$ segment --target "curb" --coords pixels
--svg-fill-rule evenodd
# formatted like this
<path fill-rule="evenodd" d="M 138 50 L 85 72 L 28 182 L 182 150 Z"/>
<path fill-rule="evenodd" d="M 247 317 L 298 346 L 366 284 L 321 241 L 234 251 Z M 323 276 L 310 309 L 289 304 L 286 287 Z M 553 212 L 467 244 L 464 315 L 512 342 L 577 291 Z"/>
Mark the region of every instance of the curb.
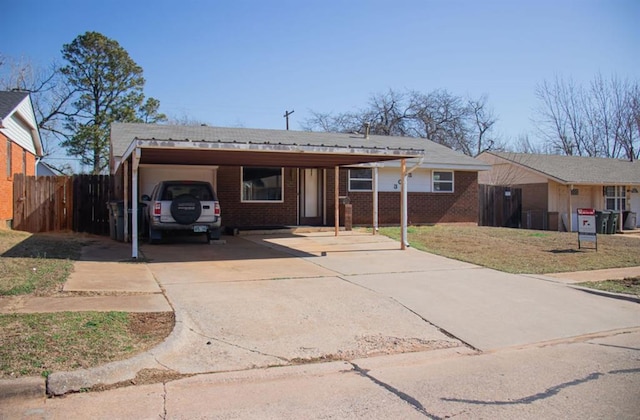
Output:
<path fill-rule="evenodd" d="M 610 292 L 579 286 L 571 285 L 567 285 L 574 289 L 597 295 L 616 299 L 620 300 L 624 300 L 636 303 L 640 303 L 640 296 L 624 294 L 620 293 Z"/>
<path fill-rule="evenodd" d="M 29 398 L 46 398 L 46 382 L 44 378 L 40 377 L 25 377 L 23 378 L 5 380 L 0 380 L 0 403 L 9 399 L 18 398 L 24 399 Z"/>

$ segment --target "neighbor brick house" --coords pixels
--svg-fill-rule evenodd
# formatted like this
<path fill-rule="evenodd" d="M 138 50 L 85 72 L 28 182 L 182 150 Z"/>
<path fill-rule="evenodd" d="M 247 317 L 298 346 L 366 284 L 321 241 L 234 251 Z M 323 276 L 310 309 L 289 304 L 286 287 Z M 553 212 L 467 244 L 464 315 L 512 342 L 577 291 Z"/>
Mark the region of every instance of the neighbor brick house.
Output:
<path fill-rule="evenodd" d="M 424 139 L 403 137 L 367 136 L 359 134 L 303 132 L 296 131 L 147 124 L 112 124 L 110 171 L 117 177 L 115 197 L 132 199 L 131 175 L 134 167 L 138 168 L 137 200 L 150 193 L 156 182 L 165 179 L 189 179 L 210 181 L 218 193 L 224 226 L 241 228 L 306 225 L 333 226 L 335 219 L 335 175 L 338 170 L 339 201 L 352 204 L 354 225 L 372 226 L 374 190 L 377 186 L 379 225 L 398 225 L 400 221 L 401 172 L 399 158 L 407 158 L 407 169 L 416 166 L 408 177 L 408 223 L 425 224 L 445 222 L 476 222 L 478 213 L 477 179 L 479 171 L 489 169 L 488 165 L 438 144 Z"/>
<path fill-rule="evenodd" d="M 20 199 L 20 197 L 14 197 L 14 175 L 19 174 L 30 176 L 35 175 L 37 159 L 42 155 L 42 147 L 37 124 L 29 93 L 25 92 L 3 91 L 0 95 L 0 227 L 10 227 L 13 216 L 13 207 L 15 199 Z"/>

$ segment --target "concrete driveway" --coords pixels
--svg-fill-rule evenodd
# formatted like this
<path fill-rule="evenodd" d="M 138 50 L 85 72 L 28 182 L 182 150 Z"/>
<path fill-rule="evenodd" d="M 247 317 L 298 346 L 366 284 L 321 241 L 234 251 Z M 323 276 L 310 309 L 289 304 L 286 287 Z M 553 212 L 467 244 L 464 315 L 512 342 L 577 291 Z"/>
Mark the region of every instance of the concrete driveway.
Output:
<path fill-rule="evenodd" d="M 227 237 L 224 245 L 206 245 L 195 243 L 178 243 L 143 247 L 144 256 L 150 260 L 148 266 L 174 307 L 177 321 L 184 331 L 183 342 L 188 342 L 189 350 L 186 354 L 163 355 L 162 362 L 183 373 L 192 373 L 282 365 L 310 361 L 365 357 L 375 355 L 461 346 L 460 342 L 447 336 L 393 299 L 345 280 L 335 271 L 315 263 L 313 255 L 293 249 L 288 252 L 275 248 L 258 237 Z M 395 243 L 384 241 L 385 248 Z"/>
<path fill-rule="evenodd" d="M 640 326 L 640 306 L 635 303 L 599 297 L 541 278 L 508 274 L 410 249 L 400 252 L 397 242 L 384 237 L 351 232 L 335 237 L 331 232 L 278 236 L 265 235 L 228 237 L 225 246 L 181 243 L 142 247 L 150 269 L 176 309 L 179 321 L 187 323 L 197 340 L 209 344 L 200 350 L 205 366 L 225 369 L 282 364 L 296 360 L 329 359 L 454 346 L 458 345 L 451 335 L 476 349 L 487 351 Z"/>
<path fill-rule="evenodd" d="M 106 384 L 131 379 L 143 369 L 169 370 L 182 374 L 218 372 L 342 359 L 354 359 L 386 354 L 443 349 L 457 355 L 570 339 L 586 335 L 598 336 L 640 327 L 640 304 L 593 295 L 545 278 L 507 274 L 411 249 L 401 251 L 397 242 L 384 237 L 351 232 L 336 237 L 331 233 L 314 233 L 293 235 L 225 237 L 227 244 L 213 245 L 185 242 L 142 246 L 142 253 L 148 260 L 147 267 L 167 297 L 176 314 L 176 328 L 167 341 L 148 352 L 129 360 L 99 367 L 90 372 L 54 373 L 49 378 L 49 391 L 60 394 L 101 383 Z"/>

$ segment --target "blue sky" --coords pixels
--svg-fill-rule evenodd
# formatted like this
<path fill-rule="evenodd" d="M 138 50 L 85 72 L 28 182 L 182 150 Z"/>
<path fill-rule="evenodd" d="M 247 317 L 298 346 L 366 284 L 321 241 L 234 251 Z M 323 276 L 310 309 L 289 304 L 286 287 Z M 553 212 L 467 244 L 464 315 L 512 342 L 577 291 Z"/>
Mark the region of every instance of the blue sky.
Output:
<path fill-rule="evenodd" d="M 531 121 L 537 104 L 534 93 L 536 84 L 559 75 L 586 84 L 598 73 L 636 80 L 640 79 L 640 0 L 435 1 L 423 0 L 365 1 L 361 0 L 197 1 L 192 0 L 118 1 L 43 1 L 23 0 L 4 3 L 0 53 L 14 58 L 24 58 L 46 67 L 54 59 L 59 60 L 61 47 L 86 31 L 97 31 L 119 42 L 143 69 L 146 80 L 145 94 L 161 100 L 161 111 L 173 117 L 186 117 L 213 125 L 284 129 L 284 110 L 295 110 L 290 119 L 291 129 L 298 129 L 311 110 L 323 112 L 353 111 L 365 106 L 371 94 L 389 89 L 427 91 L 444 88 L 456 95 L 477 97 L 485 93 L 499 119 L 496 128 L 505 140 L 535 131 Z"/>

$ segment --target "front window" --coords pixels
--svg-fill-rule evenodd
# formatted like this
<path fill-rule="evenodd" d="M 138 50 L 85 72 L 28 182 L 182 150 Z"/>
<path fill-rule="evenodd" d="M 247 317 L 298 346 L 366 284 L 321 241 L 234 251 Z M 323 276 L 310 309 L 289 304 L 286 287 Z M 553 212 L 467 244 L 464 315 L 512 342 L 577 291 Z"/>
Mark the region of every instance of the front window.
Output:
<path fill-rule="evenodd" d="M 372 191 L 373 187 L 372 168 L 359 168 L 357 169 L 349 169 L 349 191 Z"/>
<path fill-rule="evenodd" d="M 264 201 L 269 202 L 283 202 L 283 168 L 273 167 L 242 167 L 242 202 L 249 202 Z"/>
<path fill-rule="evenodd" d="M 626 209 L 626 188 L 623 186 L 605 186 L 606 210 L 610 210 L 619 211 Z"/>
<path fill-rule="evenodd" d="M 433 192 L 454 192 L 454 177 L 452 171 L 434 171 L 432 179 L 433 179 Z"/>

